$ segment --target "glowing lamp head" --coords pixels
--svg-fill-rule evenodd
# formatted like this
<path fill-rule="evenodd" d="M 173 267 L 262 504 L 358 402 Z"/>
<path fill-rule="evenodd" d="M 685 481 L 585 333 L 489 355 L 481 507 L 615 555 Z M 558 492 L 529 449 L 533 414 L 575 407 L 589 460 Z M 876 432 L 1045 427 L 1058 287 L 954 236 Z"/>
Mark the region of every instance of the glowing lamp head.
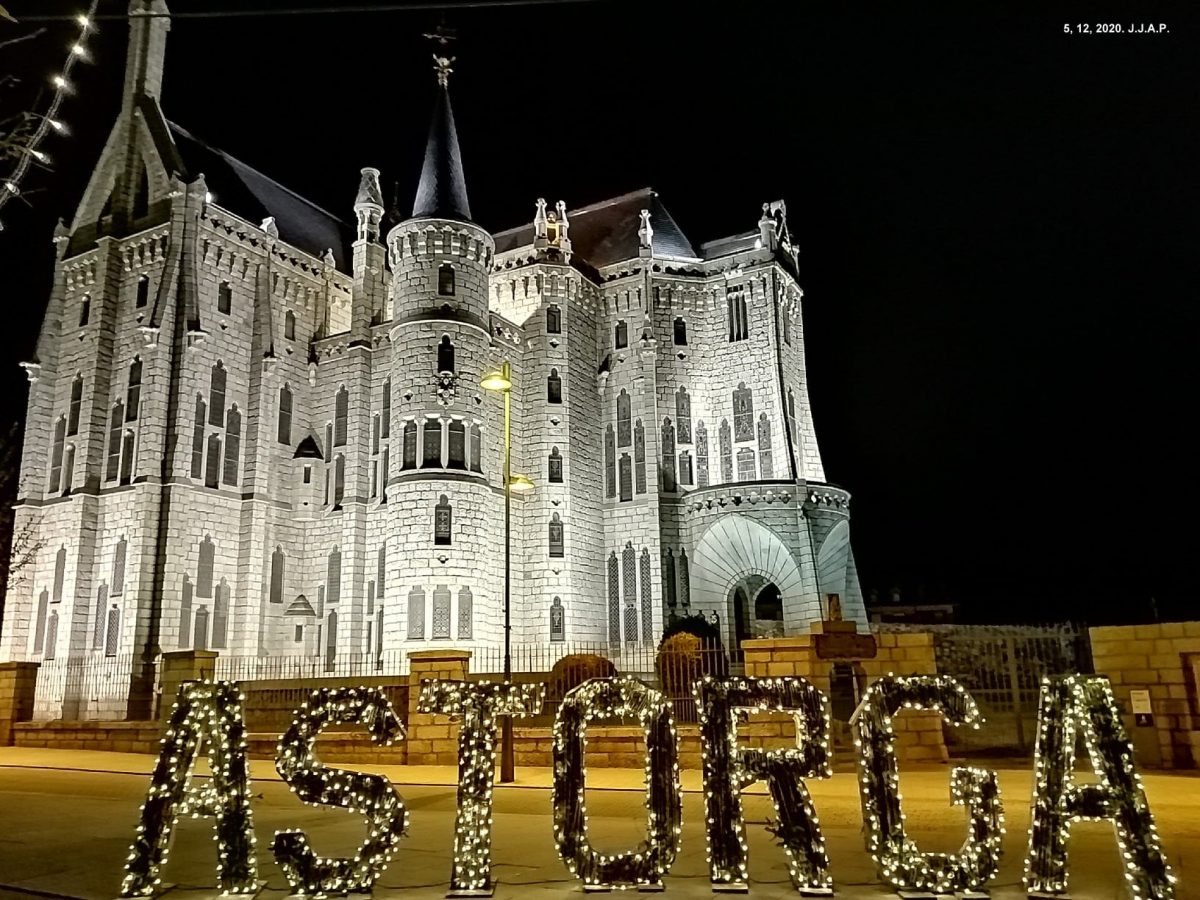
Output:
<path fill-rule="evenodd" d="M 536 487 L 531 480 L 522 475 L 514 474 L 509 478 L 509 488 L 511 493 L 517 495 L 524 495 L 533 491 Z"/>
<path fill-rule="evenodd" d="M 486 390 L 500 392 L 507 392 L 511 390 L 512 386 L 511 380 L 506 372 L 502 371 L 494 371 L 487 374 L 481 379 L 480 386 Z"/>

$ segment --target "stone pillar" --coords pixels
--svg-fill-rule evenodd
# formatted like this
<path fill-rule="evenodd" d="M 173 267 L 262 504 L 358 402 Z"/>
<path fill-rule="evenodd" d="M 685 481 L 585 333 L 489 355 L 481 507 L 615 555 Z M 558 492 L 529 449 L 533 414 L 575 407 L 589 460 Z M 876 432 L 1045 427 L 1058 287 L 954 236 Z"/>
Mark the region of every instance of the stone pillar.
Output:
<path fill-rule="evenodd" d="M 213 651 L 203 651 L 186 650 L 163 653 L 162 672 L 160 681 L 161 687 L 158 716 L 160 721 L 165 721 L 169 716 L 182 684 L 186 682 L 210 679 L 214 677 L 216 659 L 220 655 Z"/>
<path fill-rule="evenodd" d="M 37 678 L 38 662 L 0 662 L 0 746 L 8 746 L 13 744 L 13 723 L 28 721 L 32 718 Z"/>
<path fill-rule="evenodd" d="M 410 663 L 408 708 L 407 763 L 415 765 L 458 765 L 458 726 L 445 715 L 423 714 L 417 710 L 422 682 L 434 679 L 465 680 L 469 670 L 470 650 L 444 649 L 409 652 L 408 656 Z"/>

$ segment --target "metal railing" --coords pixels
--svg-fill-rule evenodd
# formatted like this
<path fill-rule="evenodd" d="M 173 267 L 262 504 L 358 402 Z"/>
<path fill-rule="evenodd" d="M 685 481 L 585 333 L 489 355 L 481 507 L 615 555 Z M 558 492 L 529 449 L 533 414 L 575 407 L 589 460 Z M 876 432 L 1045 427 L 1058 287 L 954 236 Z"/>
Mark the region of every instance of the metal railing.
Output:
<path fill-rule="evenodd" d="M 43 661 L 38 670 L 35 705 L 35 715 L 39 718 L 75 720 L 124 719 L 127 710 L 134 667 L 140 664 L 136 654 L 128 653 L 111 656 L 94 653 L 90 655 Z"/>

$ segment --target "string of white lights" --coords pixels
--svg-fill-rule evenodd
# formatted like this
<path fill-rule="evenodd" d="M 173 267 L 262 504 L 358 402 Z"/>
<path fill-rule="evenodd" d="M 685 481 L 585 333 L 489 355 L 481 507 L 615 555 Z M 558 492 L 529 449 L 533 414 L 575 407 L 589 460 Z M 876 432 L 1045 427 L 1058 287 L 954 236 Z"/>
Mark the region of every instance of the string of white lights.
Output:
<path fill-rule="evenodd" d="M 76 62 L 87 59 L 86 37 L 94 26 L 95 16 L 99 0 L 92 0 L 87 12 L 79 14 L 75 19 L 79 27 L 78 39 L 71 45 L 61 72 L 53 76 L 54 93 L 46 112 L 39 117 L 38 125 L 31 133 L 27 141 L 19 148 L 17 165 L 4 181 L 0 194 L 0 210 L 13 198 L 21 195 L 22 183 L 34 163 L 47 165 L 50 157 L 40 147 L 51 133 L 66 134 L 67 127 L 59 117 L 59 111 L 66 97 L 73 91 L 70 76 Z M 5 227 L 0 219 L 0 231 Z"/>

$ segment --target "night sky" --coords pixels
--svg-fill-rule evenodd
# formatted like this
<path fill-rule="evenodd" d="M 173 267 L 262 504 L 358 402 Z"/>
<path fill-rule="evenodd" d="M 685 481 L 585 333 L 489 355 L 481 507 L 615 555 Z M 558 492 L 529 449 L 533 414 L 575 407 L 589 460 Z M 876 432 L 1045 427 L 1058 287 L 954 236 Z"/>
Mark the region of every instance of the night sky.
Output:
<path fill-rule="evenodd" d="M 1197 619 L 1197 401 L 1200 385 L 1197 247 L 1200 201 L 1200 17 L 1193 4 L 1137 4 L 1138 18 L 1046 3 L 1022 14 L 975 3 L 904 3 L 880 7 L 796 3 L 597 3 L 453 10 L 447 22 L 460 30 L 452 89 L 473 214 L 494 231 L 530 220 L 536 196 L 578 206 L 649 184 L 695 243 L 755 227 L 763 201 L 784 198 L 800 248 L 810 392 L 827 476 L 853 493 L 852 535 L 863 588 L 958 604 L 964 621 Z M 360 166 L 375 165 L 411 204 L 434 86 L 429 49 L 419 36 L 438 21 L 427 11 L 174 20 L 162 103 L 169 118 L 349 220 Z M 6 325 L 0 334 L 0 420 L 22 417 L 27 386 L 16 362 L 29 358 L 51 286 L 53 222 L 71 216 L 119 104 L 126 28 L 108 20 L 92 42 L 94 63 L 77 71 L 78 95 L 62 113 L 75 134 L 47 145 L 55 171 L 34 176 L 33 209 L 8 205 L 0 245 Z M 57 67 L 74 26 L 60 22 L 35 41 L 0 51 L 0 67 L 36 83 Z M 1063 24 L 1167 22 L 1166 34 L 1064 36 Z M 169 0 L 173 12 L 303 6 L 303 0 Z M 62 0 L 5 0 L 14 15 L 77 11 Z M 0 96 L 0 111 L 20 103 L 21 87 Z M 16 27 L 0 21 L 0 41 Z"/>

